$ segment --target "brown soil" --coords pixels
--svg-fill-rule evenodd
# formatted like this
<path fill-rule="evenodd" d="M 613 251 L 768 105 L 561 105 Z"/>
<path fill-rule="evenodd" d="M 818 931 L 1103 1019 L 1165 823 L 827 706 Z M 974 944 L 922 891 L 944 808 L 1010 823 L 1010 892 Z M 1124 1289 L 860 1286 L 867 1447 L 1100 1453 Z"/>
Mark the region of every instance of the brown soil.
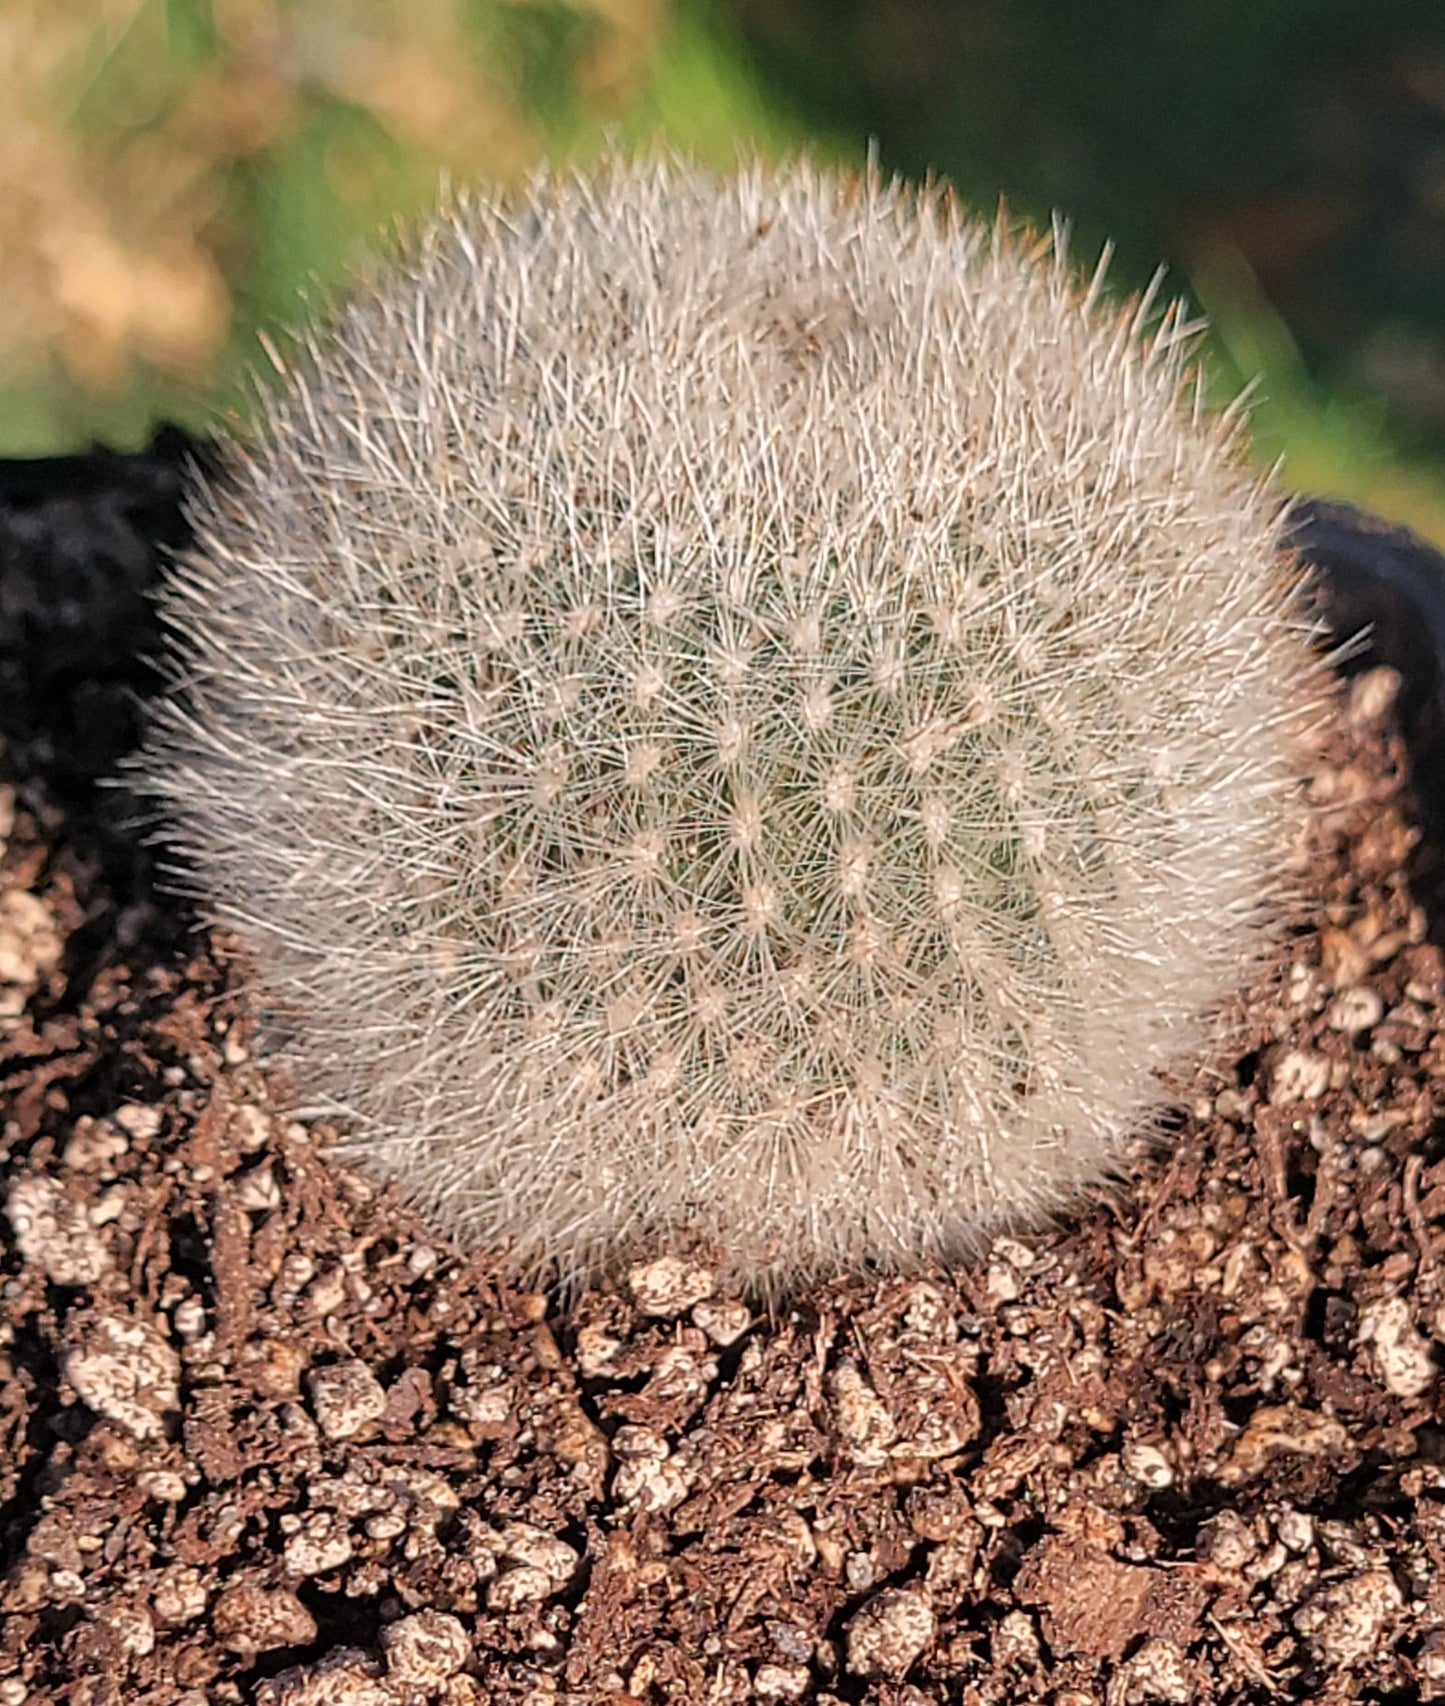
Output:
<path fill-rule="evenodd" d="M 1437 1127 L 1445 1059 L 1445 966 L 1403 872 L 1412 843 L 1381 673 L 1360 678 L 1321 759 L 1315 917 L 1248 1005 L 1242 1059 L 1188 1088 L 1188 1114 L 1120 1199 L 1051 1234 L 997 1242 L 984 1262 L 955 1273 L 820 1289 L 771 1320 L 715 1294 L 707 1264 L 663 1257 L 563 1313 L 509 1286 L 494 1260 L 460 1257 L 385 1194 L 328 1165 L 251 1056 L 230 943 L 195 937 L 187 954 L 121 964 L 115 946 L 141 927 L 117 911 L 57 816 L 23 790 L 0 873 L 0 1013 L 10 1032 L 0 1086 L 7 1185 L 0 1298 L 0 1705 L 355 1706 L 776 1701 L 904 1703 L 1393 1702 L 1445 1697 L 1445 1447 L 1435 1340 L 1445 1338 L 1445 1151 Z"/>

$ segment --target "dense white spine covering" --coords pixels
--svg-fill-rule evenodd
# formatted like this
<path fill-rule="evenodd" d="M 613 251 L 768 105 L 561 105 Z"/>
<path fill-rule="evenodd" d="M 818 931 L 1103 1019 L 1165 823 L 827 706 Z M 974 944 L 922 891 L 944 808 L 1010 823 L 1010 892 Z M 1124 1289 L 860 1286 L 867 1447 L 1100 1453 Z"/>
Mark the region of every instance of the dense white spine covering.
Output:
<path fill-rule="evenodd" d="M 200 543 L 167 608 L 189 651 L 187 710 L 166 713 L 146 762 L 214 915 L 246 939 L 278 1047 L 306 1097 L 346 1112 L 349 1151 L 469 1243 L 510 1241 L 520 1261 L 574 1279 L 673 1234 L 718 1239 L 738 1272 L 763 1289 L 868 1261 L 890 1268 L 968 1250 L 988 1228 L 1053 1211 L 1109 1172 L 1162 1103 L 1161 1071 L 1187 1064 L 1271 938 L 1300 813 L 1298 737 L 1312 670 L 1268 500 L 1191 396 L 1180 329 L 1081 295 L 1057 253 L 963 221 L 946 200 L 800 168 L 722 180 L 670 163 L 621 167 L 449 212 L 312 347 L 200 521 Z"/>

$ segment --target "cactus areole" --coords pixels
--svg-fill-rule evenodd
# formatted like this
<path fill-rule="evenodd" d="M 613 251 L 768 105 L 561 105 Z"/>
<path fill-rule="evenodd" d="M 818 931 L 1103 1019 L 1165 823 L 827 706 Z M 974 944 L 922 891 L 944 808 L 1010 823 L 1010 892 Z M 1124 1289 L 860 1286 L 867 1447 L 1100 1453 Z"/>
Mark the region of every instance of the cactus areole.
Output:
<path fill-rule="evenodd" d="M 211 915 L 244 937 L 273 1047 L 307 1102 L 340 1115 L 346 1152 L 470 1244 L 507 1244 L 524 1267 L 572 1282 L 669 1239 L 707 1238 L 757 1290 L 864 1265 L 895 1268 L 968 1252 L 988 1231 L 1058 1211 L 1115 1170 L 1277 933 L 1302 812 L 1300 751 L 1315 666 L 1278 541 L 1279 507 L 1239 463 L 1232 427 L 1200 411 L 1178 318 L 1112 306 L 1073 279 L 1056 244 L 1023 242 L 962 217 L 948 199 L 801 167 L 721 179 L 668 162 L 616 167 L 449 211 L 310 343 L 197 518 L 199 544 L 167 597 L 183 676 L 144 761 Z"/>

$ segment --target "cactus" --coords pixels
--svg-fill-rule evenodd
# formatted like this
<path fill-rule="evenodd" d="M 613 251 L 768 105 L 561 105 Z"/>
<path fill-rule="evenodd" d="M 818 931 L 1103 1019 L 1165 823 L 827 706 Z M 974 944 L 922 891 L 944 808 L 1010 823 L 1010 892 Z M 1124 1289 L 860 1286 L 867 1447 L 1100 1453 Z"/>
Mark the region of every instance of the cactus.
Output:
<path fill-rule="evenodd" d="M 758 1290 L 861 1265 L 898 1269 L 967 1252 L 990 1230 L 1056 1212 L 1111 1175 L 1168 1099 L 1162 1079 L 1209 1047 L 1222 1006 L 1260 963 L 1288 906 L 1314 664 L 1268 492 L 1240 466 L 1233 427 L 1201 411 L 1179 315 L 1113 307 L 1073 279 L 1058 243 L 1020 240 L 962 217 L 949 198 L 799 167 L 720 179 L 668 162 L 625 165 L 450 210 L 301 349 L 286 386 L 197 517 L 200 543 L 167 598 L 184 677 L 144 762 L 212 916 L 245 938 L 274 1049 L 308 1102 L 345 1120 L 342 1152 L 400 1185 L 446 1231 L 573 1282 L 659 1241 L 705 1238 Z"/>

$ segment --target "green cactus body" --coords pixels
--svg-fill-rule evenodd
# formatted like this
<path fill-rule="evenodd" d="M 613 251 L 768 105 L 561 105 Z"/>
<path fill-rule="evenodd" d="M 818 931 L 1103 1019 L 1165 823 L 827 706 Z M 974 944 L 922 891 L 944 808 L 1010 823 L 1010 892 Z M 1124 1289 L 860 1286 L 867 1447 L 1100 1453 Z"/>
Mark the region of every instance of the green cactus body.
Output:
<path fill-rule="evenodd" d="M 1076 289 L 1059 255 L 964 221 L 946 201 L 800 168 L 721 181 L 672 162 L 539 186 L 518 202 L 462 206 L 339 315 L 200 516 L 200 546 L 168 602 L 187 654 L 187 691 L 163 717 L 146 763 L 214 914 L 247 941 L 276 1048 L 307 1097 L 346 1116 L 346 1149 L 471 1243 L 509 1242 L 522 1263 L 573 1279 L 671 1236 L 708 1237 L 759 1288 L 868 1263 L 894 1268 L 966 1251 L 989 1229 L 1056 1210 L 1111 1172 L 1272 938 L 1301 817 L 1299 748 L 1313 665 L 1277 545 L 1277 508 L 1238 464 L 1229 429 L 1192 406 L 1176 320 L 1151 331 Z"/>

